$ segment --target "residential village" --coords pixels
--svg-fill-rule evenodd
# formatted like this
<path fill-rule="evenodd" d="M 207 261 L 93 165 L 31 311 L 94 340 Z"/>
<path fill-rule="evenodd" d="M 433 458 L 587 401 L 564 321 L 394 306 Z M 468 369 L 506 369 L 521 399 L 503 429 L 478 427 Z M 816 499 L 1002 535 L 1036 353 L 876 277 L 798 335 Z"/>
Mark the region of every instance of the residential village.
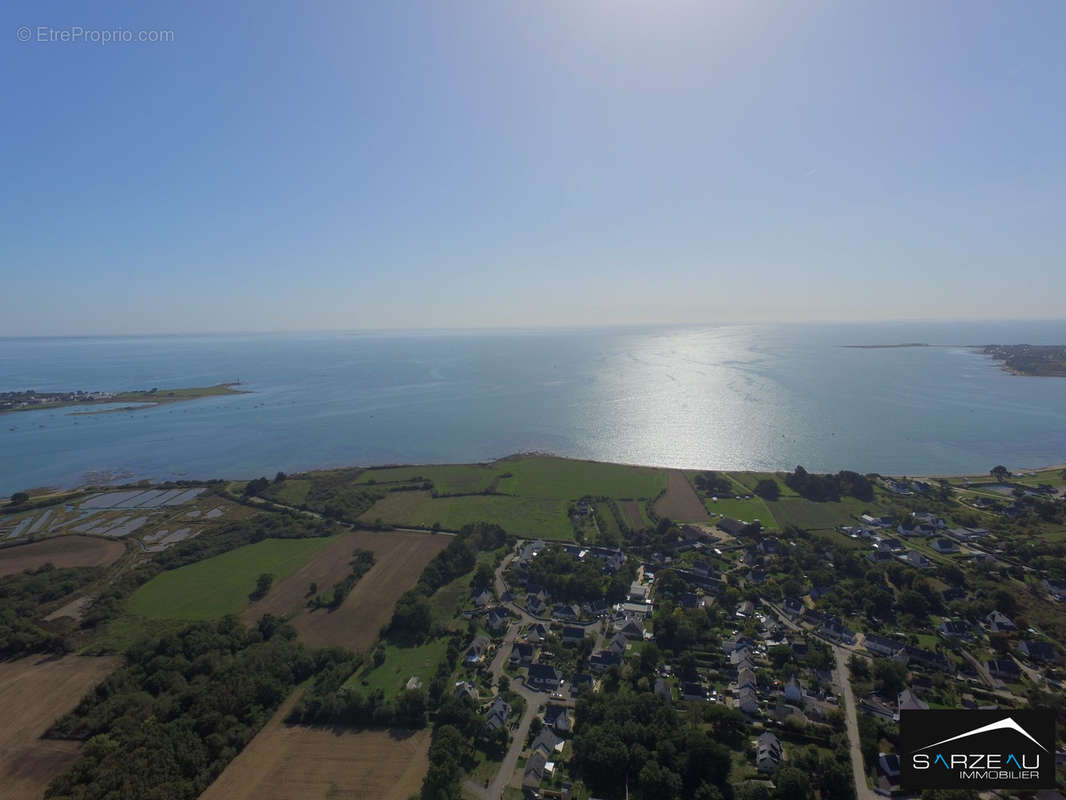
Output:
<path fill-rule="evenodd" d="M 631 537 L 625 548 L 521 539 L 496 567 L 494 585 L 472 595 L 463 614 L 477 630 L 462 658 L 467 675 L 454 690 L 479 708 L 489 728 L 507 730 L 511 740 L 494 776 L 466 781 L 463 792 L 476 797 L 585 798 L 592 796 L 580 777 L 595 772 L 596 748 L 582 736 L 585 710 L 597 697 L 649 692 L 688 722 L 729 742 L 728 777 L 738 797 L 782 797 L 781 782 L 803 780 L 807 797 L 846 798 L 899 795 L 899 762 L 894 753 L 901 711 L 931 708 L 1011 708 L 1048 702 L 1063 686 L 1061 637 L 1066 580 L 1019 559 L 1002 525 L 975 526 L 969 516 L 944 514 L 945 498 L 921 508 L 922 493 L 895 481 L 878 488 L 888 496 L 907 496 L 912 512 L 862 513 L 834 530 L 765 529 L 760 522 L 717 515 L 710 524 L 677 524 L 661 518 L 654 533 Z"/>

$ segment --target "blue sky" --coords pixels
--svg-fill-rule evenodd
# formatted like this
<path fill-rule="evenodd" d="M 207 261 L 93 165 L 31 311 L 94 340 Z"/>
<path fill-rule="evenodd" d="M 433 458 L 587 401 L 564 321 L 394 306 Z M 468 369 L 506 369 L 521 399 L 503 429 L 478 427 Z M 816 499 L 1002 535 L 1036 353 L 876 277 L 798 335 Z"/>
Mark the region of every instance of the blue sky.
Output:
<path fill-rule="evenodd" d="M 1065 305 L 1066 71 L 1066 4 L 1059 2 L 726 2 L 648 1 L 412 2 L 377 3 L 5 3 L 0 13 L 4 108 L 0 205 L 0 335 L 853 319 L 1062 317 Z M 172 30 L 170 43 L 38 41 L 76 26 L 87 30 Z"/>

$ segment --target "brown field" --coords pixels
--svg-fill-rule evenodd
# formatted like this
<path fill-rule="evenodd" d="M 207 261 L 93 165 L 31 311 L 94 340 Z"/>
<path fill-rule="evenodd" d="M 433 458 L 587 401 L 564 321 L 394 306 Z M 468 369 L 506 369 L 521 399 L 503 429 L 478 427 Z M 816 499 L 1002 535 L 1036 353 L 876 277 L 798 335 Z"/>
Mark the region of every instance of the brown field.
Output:
<path fill-rule="evenodd" d="M 79 567 L 105 565 L 115 561 L 125 552 L 125 545 L 120 541 L 76 535 L 51 538 L 0 550 L 0 577 L 39 567 L 49 562 L 58 567 Z"/>
<path fill-rule="evenodd" d="M 340 645 L 356 650 L 367 650 L 375 641 L 382 627 L 390 620 L 396 599 L 415 584 L 426 564 L 451 541 L 451 536 L 413 533 L 354 531 L 343 535 L 323 549 L 309 562 L 289 577 L 277 584 L 263 600 L 251 605 L 241 616 L 246 623 L 256 621 L 265 613 L 280 615 L 299 612 L 291 621 L 301 640 L 313 646 Z M 356 548 L 374 551 L 376 563 L 361 579 L 337 611 L 318 610 L 313 613 L 303 610 L 310 582 L 317 582 L 322 593 L 351 572 L 348 563 Z"/>
<path fill-rule="evenodd" d="M 332 800 L 404 800 L 419 793 L 423 777 L 428 769 L 429 729 L 412 732 L 375 730 L 355 731 L 285 725 L 282 720 L 296 700 L 295 692 L 260 732 L 202 795 L 200 800 Z"/>
<path fill-rule="evenodd" d="M 119 658 L 92 658 L 69 655 L 60 659 L 34 656 L 0 664 L 0 702 L 5 722 L 0 727 L 0 792 L 5 800 L 39 800 L 51 780 L 71 766 L 80 752 L 81 742 L 40 739 L 41 734 L 59 717 L 73 708 L 87 692 L 118 666 Z"/>
<path fill-rule="evenodd" d="M 668 478 L 668 485 L 666 493 L 655 503 L 655 511 L 662 517 L 666 517 L 677 522 L 704 522 L 710 520 L 706 509 L 682 471 L 678 470 L 670 470 Z"/>

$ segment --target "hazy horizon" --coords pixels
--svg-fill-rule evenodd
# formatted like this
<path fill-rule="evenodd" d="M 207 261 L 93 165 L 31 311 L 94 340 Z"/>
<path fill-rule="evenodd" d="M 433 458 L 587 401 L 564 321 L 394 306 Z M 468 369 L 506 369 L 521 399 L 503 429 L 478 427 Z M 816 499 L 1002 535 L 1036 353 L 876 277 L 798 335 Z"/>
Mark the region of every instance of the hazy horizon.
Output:
<path fill-rule="evenodd" d="M 1066 272 L 1063 268 L 1066 107 L 1057 101 L 1066 69 L 1061 41 L 1066 5 L 1049 1 L 1016 7 L 990 2 L 923 4 L 804 2 L 784 6 L 730 2 L 598 0 L 495 5 L 459 0 L 445 5 L 425 3 L 298 8 L 192 3 L 179 7 L 15 2 L 2 9 L 6 98 L 11 115 L 1 134 L 6 188 L 0 196 L 0 336 L 138 335 L 329 330 L 417 330 L 739 323 L 1062 319 Z M 72 29 L 131 33 L 132 41 L 62 41 Z M 135 41 L 145 30 L 165 41 Z"/>

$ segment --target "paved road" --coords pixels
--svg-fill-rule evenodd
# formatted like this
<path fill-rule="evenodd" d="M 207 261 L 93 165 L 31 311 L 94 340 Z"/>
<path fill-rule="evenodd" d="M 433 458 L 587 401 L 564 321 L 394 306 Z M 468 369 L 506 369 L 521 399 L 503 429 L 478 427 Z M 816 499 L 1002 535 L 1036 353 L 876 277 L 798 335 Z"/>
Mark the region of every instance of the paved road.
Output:
<path fill-rule="evenodd" d="M 847 664 L 848 650 L 839 646 L 832 647 L 836 663 L 836 675 L 837 683 L 844 701 L 845 722 L 849 741 L 849 750 L 857 800 L 874 800 L 880 796 L 869 788 L 866 782 L 858 728 L 857 714 L 858 712 L 851 686 Z"/>
<path fill-rule="evenodd" d="M 838 692 L 843 698 L 846 729 L 849 741 L 849 751 L 857 800 L 876 800 L 881 797 L 867 786 L 858 728 L 858 709 L 851 686 L 847 664 L 848 657 L 853 653 L 863 656 L 868 656 L 857 649 L 853 649 L 821 639 L 814 632 L 808 632 L 820 639 L 830 646 L 833 652 L 835 661 L 835 674 Z M 764 600 L 763 602 L 792 630 L 805 631 L 775 605 Z"/>
<path fill-rule="evenodd" d="M 468 780 L 464 785 L 468 791 L 483 800 L 499 800 L 510 781 L 526 741 L 531 723 L 540 705 L 546 701 L 548 695 L 528 688 L 521 680 L 511 679 L 510 689 L 522 696 L 527 704 L 517 729 L 511 732 L 512 740 L 496 774 L 487 787 Z M 506 603 L 506 607 L 519 616 L 519 621 L 511 623 L 489 667 L 490 672 L 497 683 L 510 656 L 511 648 L 521 627 L 537 620 L 514 603 Z M 501 596 L 507 588 L 502 576 L 504 571 L 514 558 L 513 553 L 505 557 L 495 572 L 495 589 Z"/>

